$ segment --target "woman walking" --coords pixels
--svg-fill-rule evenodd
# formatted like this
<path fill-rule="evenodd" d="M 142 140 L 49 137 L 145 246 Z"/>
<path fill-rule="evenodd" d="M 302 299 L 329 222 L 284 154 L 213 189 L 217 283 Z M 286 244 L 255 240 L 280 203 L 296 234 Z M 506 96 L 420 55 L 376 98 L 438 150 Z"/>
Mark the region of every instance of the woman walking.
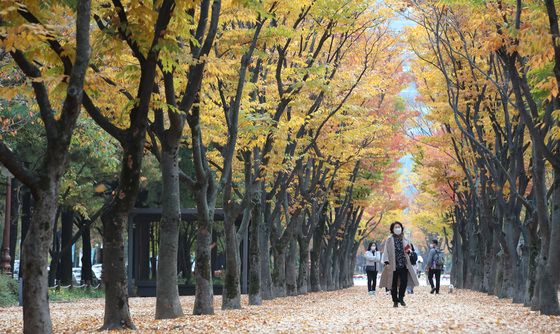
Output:
<path fill-rule="evenodd" d="M 377 282 L 378 264 L 381 260 L 380 252 L 377 251 L 377 245 L 372 242 L 368 244 L 368 248 L 365 254 L 366 265 L 365 268 L 367 276 L 367 280 L 368 292 L 369 295 L 375 295 L 375 293 Z"/>
<path fill-rule="evenodd" d="M 390 288 L 394 306 L 398 308 L 399 304 L 406 307 L 404 300 L 407 285 L 415 286 L 419 285 L 418 279 L 410 261 L 409 255 L 411 251 L 410 243 L 403 236 L 404 230 L 403 225 L 399 222 L 393 222 L 390 227 L 391 235 L 387 238 L 382 259 L 385 265 L 380 281 L 380 287 Z"/>

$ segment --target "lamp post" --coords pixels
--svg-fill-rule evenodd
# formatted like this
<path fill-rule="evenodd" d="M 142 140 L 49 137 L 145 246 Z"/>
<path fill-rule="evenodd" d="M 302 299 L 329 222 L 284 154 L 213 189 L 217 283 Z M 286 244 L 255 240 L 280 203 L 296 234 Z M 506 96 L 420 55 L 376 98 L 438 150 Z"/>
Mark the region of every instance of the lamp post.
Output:
<path fill-rule="evenodd" d="M 2 248 L 0 256 L 0 269 L 3 273 L 7 274 L 11 274 L 11 270 L 10 243 L 10 235 L 11 213 L 11 181 L 12 175 L 7 169 L 0 165 L 0 170 L 1 174 L 7 178 L 6 194 L 5 215 L 5 221 L 3 233 L 3 237 Z"/>

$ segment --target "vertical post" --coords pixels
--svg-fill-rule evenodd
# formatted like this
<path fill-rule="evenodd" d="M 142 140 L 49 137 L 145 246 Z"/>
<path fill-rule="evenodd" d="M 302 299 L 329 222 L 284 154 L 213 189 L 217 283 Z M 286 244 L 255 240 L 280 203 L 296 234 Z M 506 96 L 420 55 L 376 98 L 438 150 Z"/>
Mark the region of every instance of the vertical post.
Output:
<path fill-rule="evenodd" d="M 11 214 L 11 178 L 9 175 L 7 178 L 6 194 L 5 217 L 5 221 L 3 234 L 3 238 L 1 259 L 1 263 L 0 268 L 4 274 L 11 274 L 11 270 L 10 243 L 10 236 Z"/>

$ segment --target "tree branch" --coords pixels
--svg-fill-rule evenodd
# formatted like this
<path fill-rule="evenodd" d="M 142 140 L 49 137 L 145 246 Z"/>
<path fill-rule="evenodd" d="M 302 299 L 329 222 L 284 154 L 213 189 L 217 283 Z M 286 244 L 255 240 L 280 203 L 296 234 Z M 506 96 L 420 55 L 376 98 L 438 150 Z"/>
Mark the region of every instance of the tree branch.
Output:
<path fill-rule="evenodd" d="M 0 161 L 10 172 L 16 178 L 30 189 L 35 199 L 37 199 L 38 191 L 37 187 L 38 180 L 37 176 L 27 169 L 24 165 L 19 159 L 17 155 L 9 149 L 7 145 L 0 139 Z"/>

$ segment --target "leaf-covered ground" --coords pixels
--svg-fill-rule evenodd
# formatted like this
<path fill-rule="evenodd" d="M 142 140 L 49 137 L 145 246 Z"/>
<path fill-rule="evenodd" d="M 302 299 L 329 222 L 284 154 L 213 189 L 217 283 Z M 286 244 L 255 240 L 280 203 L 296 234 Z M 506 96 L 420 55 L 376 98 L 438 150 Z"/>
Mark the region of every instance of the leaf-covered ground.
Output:
<path fill-rule="evenodd" d="M 542 316 L 520 305 L 514 305 L 508 300 L 501 300 L 484 294 L 468 291 L 457 291 L 452 294 L 430 295 L 425 287 L 420 288 L 413 294 L 406 297 L 407 307 L 393 308 L 390 297 L 384 294 L 373 297 L 367 295 L 365 287 L 361 286 L 340 291 L 316 293 L 267 301 L 261 307 L 249 306 L 244 298 L 242 310 L 220 311 L 220 297 L 215 298 L 216 315 L 210 316 L 195 316 L 189 315 L 174 320 L 154 321 L 155 298 L 133 298 L 129 301 L 138 333 L 231 333 L 235 332 L 258 333 L 323 333 L 327 332 L 350 333 L 531 333 L 560 333 L 560 317 Z M 70 303 L 52 303 L 51 308 L 55 333 L 91 332 L 101 327 L 103 316 L 103 299 L 88 299 Z M 21 307 L 0 308 L 0 333 L 20 333 L 22 329 L 22 318 Z M 193 297 L 182 297 L 181 301 L 186 312 L 192 311 Z"/>

